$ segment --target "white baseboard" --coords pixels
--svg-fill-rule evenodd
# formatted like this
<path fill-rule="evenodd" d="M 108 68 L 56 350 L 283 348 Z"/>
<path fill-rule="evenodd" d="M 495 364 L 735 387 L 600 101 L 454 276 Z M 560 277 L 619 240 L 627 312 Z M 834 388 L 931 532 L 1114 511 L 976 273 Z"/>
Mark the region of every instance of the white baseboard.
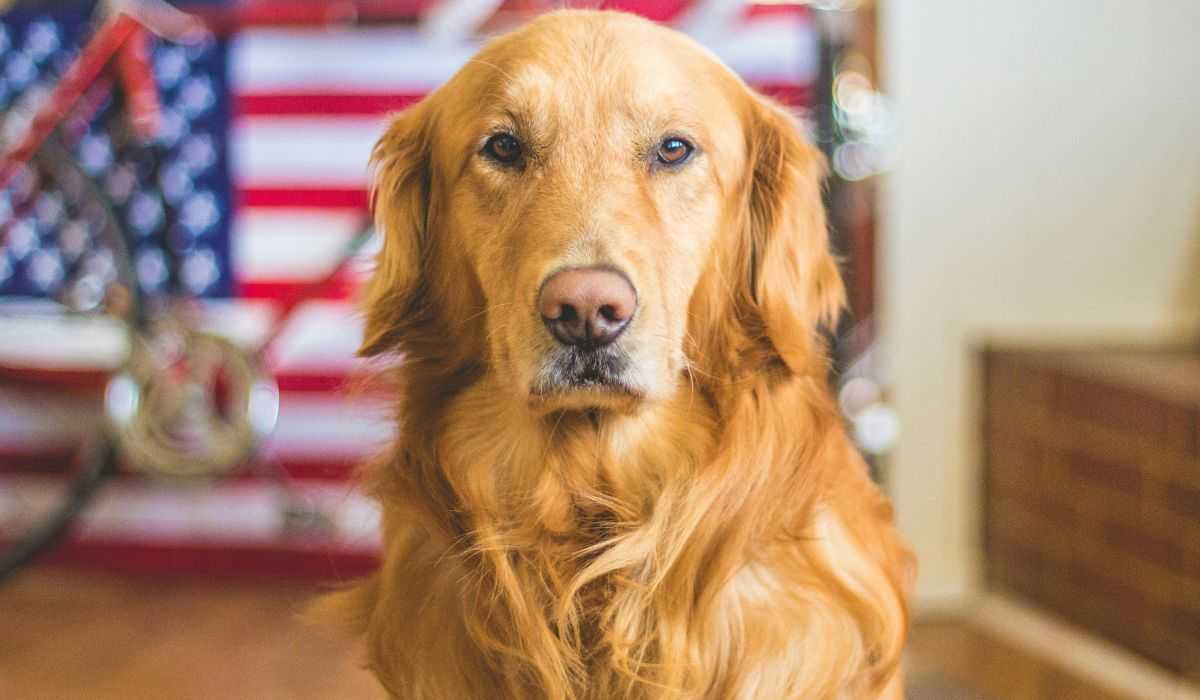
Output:
<path fill-rule="evenodd" d="M 979 599 L 977 595 L 964 586 L 953 585 L 945 586 L 934 586 L 924 582 L 919 582 L 911 605 L 913 617 L 917 619 L 926 618 L 962 617 L 972 612 L 973 604 Z"/>
<path fill-rule="evenodd" d="M 971 622 L 1003 639 L 1071 672 L 1101 688 L 1139 700 L 1200 700 L 1200 686 L 1178 678 L 1161 668 L 1124 649 L 1089 634 L 1028 605 L 998 594 L 988 594 L 980 598 L 969 617 Z"/>

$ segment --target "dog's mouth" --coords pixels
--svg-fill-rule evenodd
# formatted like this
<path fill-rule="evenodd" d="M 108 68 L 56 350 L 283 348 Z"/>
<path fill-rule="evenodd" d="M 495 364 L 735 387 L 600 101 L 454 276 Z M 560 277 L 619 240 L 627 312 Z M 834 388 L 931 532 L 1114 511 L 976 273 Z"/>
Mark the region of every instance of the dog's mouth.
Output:
<path fill-rule="evenodd" d="M 630 378 L 630 357 L 615 346 L 590 349 L 571 347 L 558 348 L 546 357 L 531 386 L 531 401 L 549 409 L 596 408 L 627 405 L 640 399 L 643 393 Z"/>

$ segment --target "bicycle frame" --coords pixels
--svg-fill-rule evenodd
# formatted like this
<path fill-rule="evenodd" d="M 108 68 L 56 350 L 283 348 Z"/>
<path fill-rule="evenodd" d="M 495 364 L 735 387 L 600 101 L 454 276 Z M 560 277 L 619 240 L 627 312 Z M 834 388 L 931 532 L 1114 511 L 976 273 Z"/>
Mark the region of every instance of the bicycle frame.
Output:
<path fill-rule="evenodd" d="M 46 103 L 34 118 L 25 134 L 0 159 L 0 188 L 7 186 L 16 174 L 31 158 L 77 103 L 88 88 L 93 85 L 114 58 L 119 56 L 120 75 L 139 109 L 148 110 L 133 122 L 142 130 L 149 129 L 156 123 L 157 99 L 145 54 L 146 29 L 132 16 L 123 13 L 110 18 L 86 45 L 55 87 Z M 154 103 L 149 103 L 148 93 L 153 95 Z M 138 131 L 144 137 L 151 133 Z"/>
<path fill-rule="evenodd" d="M 83 95 L 103 79 L 107 70 L 113 70 L 120 88 L 127 97 L 127 111 L 137 137 L 149 140 L 157 134 L 160 104 L 150 62 L 149 43 L 152 35 L 160 36 L 138 15 L 120 10 L 104 22 L 66 71 L 21 138 L 0 157 L 0 188 L 5 187 L 22 167 L 27 164 L 55 130 L 81 102 Z M 256 354 L 269 360 L 272 342 L 280 336 L 292 311 L 306 301 L 321 296 L 341 279 L 356 255 L 372 237 L 368 212 L 363 210 L 363 223 L 327 274 L 302 287 L 292 295 L 279 301 L 275 318 Z M 262 20 L 268 5 L 260 3 L 255 8 L 209 13 L 192 17 L 205 31 L 211 26 L 221 31 Z M 310 12 L 293 12 L 285 17 L 308 26 L 325 26 L 343 21 L 341 14 L 316 16 Z M 83 105 L 85 109 L 92 108 L 101 101 L 93 99 L 93 104 Z M 375 3 L 380 6 L 387 5 L 394 11 L 396 3 Z M 384 17 L 381 8 L 375 16 Z"/>

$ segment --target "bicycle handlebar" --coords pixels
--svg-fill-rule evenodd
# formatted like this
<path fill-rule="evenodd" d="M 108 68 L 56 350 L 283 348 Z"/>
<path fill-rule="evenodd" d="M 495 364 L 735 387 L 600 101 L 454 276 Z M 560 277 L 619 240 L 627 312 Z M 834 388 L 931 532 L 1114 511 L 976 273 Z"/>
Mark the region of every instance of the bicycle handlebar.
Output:
<path fill-rule="evenodd" d="M 44 107 L 39 111 L 15 146 L 5 152 L 0 160 L 0 190 L 7 185 L 24 164 L 28 162 L 87 89 L 96 80 L 112 58 L 125 46 L 128 39 L 142 27 L 137 20 L 125 14 L 119 14 L 109 19 L 86 45 L 55 87 Z"/>

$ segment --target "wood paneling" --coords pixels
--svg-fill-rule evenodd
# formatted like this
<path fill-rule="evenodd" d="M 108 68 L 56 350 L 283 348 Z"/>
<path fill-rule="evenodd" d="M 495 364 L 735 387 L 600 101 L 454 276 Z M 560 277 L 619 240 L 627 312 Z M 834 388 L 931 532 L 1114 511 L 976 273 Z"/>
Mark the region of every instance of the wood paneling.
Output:
<path fill-rule="evenodd" d="M 984 438 L 985 540 L 988 583 L 993 587 L 1029 599 L 1074 623 L 1194 680 L 1200 675 L 1200 355 L 1186 352 L 992 352 L 987 353 Z"/>

